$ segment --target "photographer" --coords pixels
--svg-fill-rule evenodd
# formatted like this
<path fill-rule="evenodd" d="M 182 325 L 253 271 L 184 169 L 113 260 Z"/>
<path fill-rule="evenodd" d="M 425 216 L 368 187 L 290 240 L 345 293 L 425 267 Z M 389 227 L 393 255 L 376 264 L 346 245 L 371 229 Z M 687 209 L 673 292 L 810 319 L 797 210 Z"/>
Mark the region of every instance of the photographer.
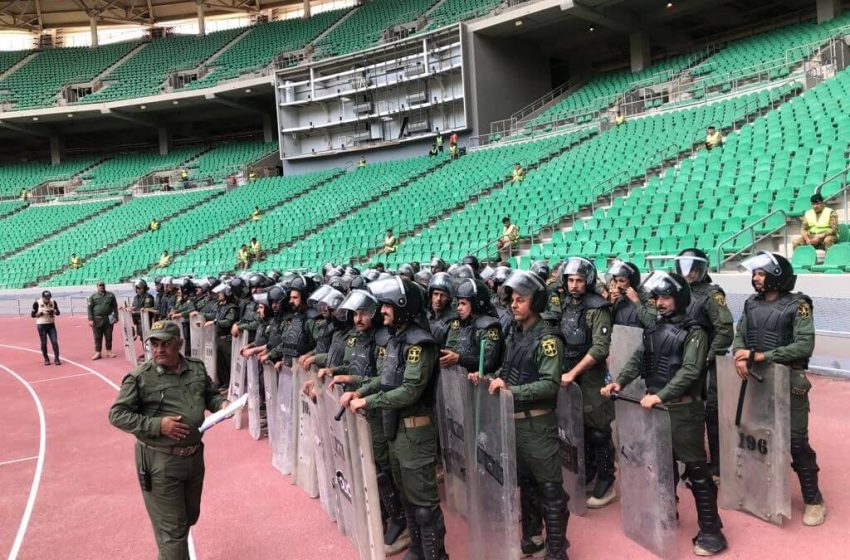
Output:
<path fill-rule="evenodd" d="M 52 299 L 52 295 L 50 291 L 44 290 L 40 299 L 34 302 L 31 313 L 31 317 L 36 319 L 37 328 L 40 340 L 42 353 L 44 360 L 44 365 L 50 365 L 47 348 L 47 338 L 50 338 L 54 356 L 54 365 L 61 365 L 56 327 L 55 324 L 55 317 L 60 315 L 57 303 Z"/>

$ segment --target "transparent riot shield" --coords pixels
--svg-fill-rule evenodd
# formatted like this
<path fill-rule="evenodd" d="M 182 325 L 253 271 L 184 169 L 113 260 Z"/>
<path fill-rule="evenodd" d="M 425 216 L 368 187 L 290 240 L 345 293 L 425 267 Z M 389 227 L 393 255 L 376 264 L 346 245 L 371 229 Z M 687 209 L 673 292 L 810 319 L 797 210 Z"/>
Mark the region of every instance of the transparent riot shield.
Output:
<path fill-rule="evenodd" d="M 569 498 L 569 508 L 571 513 L 583 516 L 586 512 L 586 495 L 584 432 L 583 401 L 581 388 L 575 383 L 570 383 L 567 387 L 560 389 L 558 393 L 557 404 L 558 429 L 560 444 L 560 453 L 562 464 L 564 490 Z"/>
<path fill-rule="evenodd" d="M 333 483 L 336 489 L 337 501 L 336 517 L 338 528 L 342 534 L 349 535 L 359 550 L 357 532 L 357 514 L 356 503 L 363 500 L 355 494 L 360 486 L 356 484 L 348 431 L 348 423 L 342 420 L 336 420 L 335 415 L 340 407 L 339 402 L 340 391 L 325 390 L 320 393 L 320 397 L 323 401 L 323 421 L 328 431 L 328 438 L 331 449 L 331 467 L 333 475 Z"/>
<path fill-rule="evenodd" d="M 334 417 L 340 407 L 332 391 L 328 391 L 323 382 L 317 382 L 316 387 L 317 398 L 316 400 L 317 420 L 314 424 L 317 450 L 317 476 L 319 487 L 319 495 L 322 506 L 332 520 L 337 521 L 340 532 L 344 534 L 344 522 L 340 520 L 338 490 L 336 476 L 335 458 Z"/>
<path fill-rule="evenodd" d="M 318 487 L 316 461 L 316 448 L 314 434 L 314 418 L 311 398 L 303 393 L 301 389 L 305 382 L 309 380 L 316 381 L 315 373 L 306 371 L 295 361 L 292 369 L 294 376 L 294 388 L 297 398 L 298 429 L 297 433 L 296 460 L 297 464 L 296 473 L 296 483 L 306 494 L 312 498 L 318 497 L 319 491 Z"/>
<path fill-rule="evenodd" d="M 467 458 L 472 456 L 470 444 L 474 436 L 472 426 L 464 421 L 464 412 L 472 398 L 472 384 L 468 381 L 466 370 L 456 366 L 441 370 L 439 377 L 436 410 L 445 478 L 446 501 L 449 509 L 468 519 L 468 488 L 467 484 L 468 468 Z"/>
<path fill-rule="evenodd" d="M 628 361 L 635 352 L 643 348 L 643 329 L 636 327 L 629 327 L 621 325 L 615 325 L 612 330 L 611 342 L 609 356 L 609 371 L 612 383 L 616 381 Z M 622 389 L 622 395 L 640 399 L 645 393 L 645 385 L 642 379 L 638 379 Z"/>
<path fill-rule="evenodd" d="M 149 360 L 152 359 L 152 352 L 150 344 L 147 340 L 150 333 L 151 321 L 151 312 L 142 309 L 140 316 L 142 343 L 145 360 Z"/>
<path fill-rule="evenodd" d="M 674 467 L 670 418 L 666 410 L 657 408 L 645 409 L 636 403 L 618 399 L 616 405 L 619 465 L 619 486 L 623 528 L 626 536 L 661 558 L 676 559 L 677 531 Z"/>
<path fill-rule="evenodd" d="M 129 363 L 135 367 L 138 363 L 135 347 L 134 332 L 134 326 L 132 318 L 132 314 L 130 310 L 126 308 L 119 308 L 118 313 L 120 322 L 122 327 L 123 343 L 125 357 Z"/>
<path fill-rule="evenodd" d="M 272 464 L 276 469 L 281 470 L 282 460 L 282 446 L 279 422 L 279 410 L 277 392 L 278 394 L 278 374 L 271 363 L 267 363 L 263 365 L 263 371 L 267 420 L 267 427 L 270 447 L 272 454 Z"/>
<path fill-rule="evenodd" d="M 278 375 L 277 406 L 276 422 L 279 441 L 278 451 L 273 456 L 276 468 L 286 475 L 292 475 L 292 481 L 295 482 L 297 464 L 296 459 L 297 447 L 298 417 L 296 405 L 298 401 L 293 372 L 290 367 L 283 366 Z"/>
<path fill-rule="evenodd" d="M 732 356 L 717 357 L 718 402 L 720 425 L 720 456 L 721 466 L 720 504 L 722 508 L 746 511 L 764 520 L 782 526 L 783 517 L 791 519 L 791 504 L 789 478 L 786 473 L 790 460 L 790 369 L 785 365 L 763 363 L 753 364 L 752 371 L 763 379 L 760 383 L 752 374 L 745 384 L 737 374 Z"/>
<path fill-rule="evenodd" d="M 261 416 L 262 398 L 260 392 L 259 361 L 253 356 L 245 360 L 245 366 L 248 396 L 248 430 L 251 437 L 255 440 L 261 439 L 263 431 L 262 414 Z"/>
<path fill-rule="evenodd" d="M 215 324 L 205 324 L 202 331 L 203 335 L 202 352 L 201 359 L 203 360 L 207 373 L 217 387 L 219 382 L 219 378 L 217 370 L 217 328 Z"/>
<path fill-rule="evenodd" d="M 247 344 L 248 337 L 247 332 L 243 331 L 239 337 L 232 338 L 231 347 L 231 364 L 230 381 L 228 391 L 228 398 L 231 402 L 242 396 L 246 390 L 246 360 L 240 353 L 240 349 Z M 234 428 L 238 430 L 242 428 L 243 420 L 243 415 L 241 410 L 233 416 Z"/>
<path fill-rule="evenodd" d="M 348 428 L 354 470 L 357 489 L 355 493 L 358 523 L 357 532 L 361 560 L 384 560 L 385 558 L 380 502 L 377 486 L 377 472 L 371 439 L 371 431 L 368 421 L 363 414 L 355 414 L 347 412 L 345 416 Z"/>
<path fill-rule="evenodd" d="M 470 489 L 469 518 L 470 530 L 469 557 L 474 560 L 488 560 L 494 558 L 518 558 L 520 554 L 520 510 L 516 466 L 516 450 L 513 399 L 509 391 L 501 391 L 494 395 L 489 395 L 487 382 L 482 382 L 472 390 L 473 398 L 468 401 L 464 416 L 465 423 L 472 423 L 474 434 L 474 455 L 470 457 L 470 472 L 468 478 Z"/>
<path fill-rule="evenodd" d="M 197 319 L 188 319 L 189 329 L 189 340 L 190 356 L 199 359 L 203 360 L 203 318 Z"/>

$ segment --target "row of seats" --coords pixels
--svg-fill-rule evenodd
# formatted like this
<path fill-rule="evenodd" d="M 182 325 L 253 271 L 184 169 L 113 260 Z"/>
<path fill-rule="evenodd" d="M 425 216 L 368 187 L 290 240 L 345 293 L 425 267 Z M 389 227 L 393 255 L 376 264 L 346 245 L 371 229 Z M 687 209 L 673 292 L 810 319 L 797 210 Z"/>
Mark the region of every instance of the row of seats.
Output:
<path fill-rule="evenodd" d="M 205 190 L 201 191 L 189 191 L 185 194 L 157 195 L 134 198 L 107 211 L 96 214 L 83 221 L 77 226 L 52 237 L 26 250 L 18 252 L 0 262 L 0 277 L 7 286 L 17 287 L 34 281 L 41 276 L 62 268 L 68 264 L 70 255 L 75 253 L 85 259 L 99 251 L 110 248 L 136 233 L 145 229 L 152 217 L 164 218 L 169 215 L 180 212 L 193 205 L 201 203 L 221 191 Z"/>
<path fill-rule="evenodd" d="M 42 183 L 49 181 L 65 181 L 78 174 L 98 161 L 93 158 L 76 158 L 67 160 L 57 165 L 52 165 L 46 162 L 31 162 L 4 164 L 0 166 L 0 197 L 12 197 L 19 196 L 22 189 L 30 190 Z"/>
<path fill-rule="evenodd" d="M 0 201 L 0 218 L 5 217 L 17 212 L 22 209 L 26 208 L 26 203 L 22 200 L 4 200 Z"/>
<path fill-rule="evenodd" d="M 230 142 L 218 145 L 185 165 L 190 174 L 190 179 L 201 182 L 210 179 L 216 182 L 221 182 L 228 176 L 232 174 L 238 174 L 246 164 L 256 161 L 278 150 L 278 144 L 259 141 L 248 141 Z"/>
<path fill-rule="evenodd" d="M 487 14 L 503 3 L 503 0 L 446 0 L 438 4 L 432 11 L 428 13 L 428 23 L 422 32 L 426 32 L 465 20 L 480 17 Z"/>
<path fill-rule="evenodd" d="M 842 242 L 833 245 L 826 253 L 823 263 L 817 265 L 817 252 L 815 248 L 811 246 L 801 246 L 794 250 L 792 257 L 792 264 L 796 272 L 801 273 L 813 272 L 817 273 L 838 274 L 850 272 L 850 245 L 846 226 L 841 237 Z"/>

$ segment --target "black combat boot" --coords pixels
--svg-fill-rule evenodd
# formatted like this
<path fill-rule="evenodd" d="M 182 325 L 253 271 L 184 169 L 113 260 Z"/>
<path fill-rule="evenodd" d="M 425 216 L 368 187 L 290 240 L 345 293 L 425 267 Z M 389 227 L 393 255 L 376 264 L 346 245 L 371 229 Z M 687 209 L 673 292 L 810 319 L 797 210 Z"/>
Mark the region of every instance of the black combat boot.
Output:
<path fill-rule="evenodd" d="M 792 467 L 797 474 L 800 483 L 802 495 L 805 506 L 805 510 L 802 522 L 807 526 L 817 526 L 824 522 L 826 514 L 823 498 L 819 490 L 818 477 L 819 468 L 817 464 L 816 454 L 809 444 L 807 438 L 791 438 L 791 445 Z"/>
<path fill-rule="evenodd" d="M 540 485 L 541 498 L 546 529 L 546 560 L 567 560 L 567 549 L 569 545 L 566 534 L 569 512 L 567 505 L 568 499 L 560 483 L 547 482 Z"/>
<path fill-rule="evenodd" d="M 448 560 L 448 556 L 445 549 L 445 536 L 446 532 L 443 514 L 439 505 L 429 507 L 414 507 L 415 520 L 420 532 L 422 556 L 423 560 Z"/>
<path fill-rule="evenodd" d="M 614 473 L 613 446 L 610 433 L 585 427 L 585 438 L 590 439 L 595 459 L 597 474 L 596 483 L 590 496 L 587 500 L 587 507 L 593 509 L 605 507 L 614 501 L 617 496 L 614 486 Z"/>
<path fill-rule="evenodd" d="M 422 546 L 421 530 L 416 521 L 415 507 L 406 503 L 404 505 L 404 512 L 410 538 L 410 545 L 403 559 L 404 560 L 424 560 L 425 558 Z"/>
<path fill-rule="evenodd" d="M 697 536 L 693 539 L 694 547 L 693 551 L 696 556 L 711 556 L 723 551 L 727 546 L 726 540 L 721 531 L 722 525 L 717 506 L 717 489 L 707 465 L 703 462 L 686 463 L 686 471 L 694 498 L 697 511 L 697 517 L 700 530 Z"/>
<path fill-rule="evenodd" d="M 409 545 L 407 526 L 407 522 L 399 493 L 394 483 L 391 473 L 388 468 L 381 469 L 377 476 L 377 480 L 382 512 L 386 514 L 384 521 L 384 542 L 386 555 L 391 555 L 399 552 Z"/>
<path fill-rule="evenodd" d="M 594 479 L 596 478 L 596 461 L 594 449 L 590 440 L 586 436 L 584 440 L 585 460 L 585 475 L 588 497 L 592 491 Z"/>
<path fill-rule="evenodd" d="M 709 459 L 708 466 L 713 477 L 720 477 L 720 456 L 719 433 L 719 425 L 718 410 L 706 408 L 706 427 L 708 443 Z"/>
<path fill-rule="evenodd" d="M 543 527 L 543 515 L 539 489 L 533 479 L 523 478 L 520 482 L 520 496 L 522 533 L 521 548 L 524 557 L 542 555 L 545 545 L 542 537 Z"/>

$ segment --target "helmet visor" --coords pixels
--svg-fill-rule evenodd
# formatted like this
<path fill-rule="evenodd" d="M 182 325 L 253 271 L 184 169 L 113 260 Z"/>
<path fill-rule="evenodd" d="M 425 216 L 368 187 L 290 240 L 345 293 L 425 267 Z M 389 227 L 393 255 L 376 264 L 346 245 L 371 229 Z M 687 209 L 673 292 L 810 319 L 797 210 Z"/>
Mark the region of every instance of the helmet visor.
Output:
<path fill-rule="evenodd" d="M 532 297 L 536 292 L 545 291 L 545 286 L 541 280 L 537 275 L 526 270 L 515 270 L 505 282 L 503 286 L 512 290 L 524 297 Z"/>
<path fill-rule="evenodd" d="M 328 294 L 332 291 L 336 291 L 331 286 L 327 285 L 322 285 L 317 289 L 308 297 L 307 302 L 309 306 L 315 307 Z"/>
<path fill-rule="evenodd" d="M 269 300 L 267 291 L 262 293 L 254 294 L 253 297 L 254 301 L 258 303 L 258 304 L 269 305 Z"/>
<path fill-rule="evenodd" d="M 590 273 L 594 268 L 593 264 L 589 261 L 581 257 L 570 257 L 564 264 L 562 268 L 562 275 L 564 276 L 577 275 L 582 276 L 586 279 L 593 274 Z"/>
<path fill-rule="evenodd" d="M 636 272 L 633 268 L 623 261 L 615 260 L 608 269 L 606 276 L 606 281 L 609 281 L 617 277 L 629 277 Z"/>
<path fill-rule="evenodd" d="M 767 252 L 760 252 L 760 253 L 743 261 L 740 265 L 741 270 L 746 270 L 752 273 L 760 269 L 764 271 L 767 274 L 778 277 L 782 276 L 782 269 L 780 264 L 772 254 Z"/>
<path fill-rule="evenodd" d="M 336 310 L 340 305 L 345 298 L 344 294 L 341 292 L 332 288 L 330 288 L 322 297 L 319 302 L 321 306 L 327 306 L 328 309 L 332 310 Z"/>
<path fill-rule="evenodd" d="M 351 311 L 361 311 L 371 315 L 375 314 L 379 305 L 377 298 L 367 291 L 355 289 L 351 291 L 341 304 L 339 305 L 338 310 Z"/>
<path fill-rule="evenodd" d="M 681 283 L 667 273 L 662 271 L 653 271 L 644 283 L 644 288 L 648 291 L 656 295 L 671 295 L 683 289 Z"/>
<path fill-rule="evenodd" d="M 394 305 L 398 307 L 405 307 L 407 303 L 407 297 L 401 277 L 393 277 L 375 281 L 368 286 L 371 292 L 380 303 L 386 303 Z"/>
<path fill-rule="evenodd" d="M 708 260 L 697 256 L 689 255 L 687 256 L 679 256 L 675 258 L 676 264 L 679 274 L 686 278 L 692 275 L 696 275 L 699 281 L 704 278 L 708 265 Z"/>

